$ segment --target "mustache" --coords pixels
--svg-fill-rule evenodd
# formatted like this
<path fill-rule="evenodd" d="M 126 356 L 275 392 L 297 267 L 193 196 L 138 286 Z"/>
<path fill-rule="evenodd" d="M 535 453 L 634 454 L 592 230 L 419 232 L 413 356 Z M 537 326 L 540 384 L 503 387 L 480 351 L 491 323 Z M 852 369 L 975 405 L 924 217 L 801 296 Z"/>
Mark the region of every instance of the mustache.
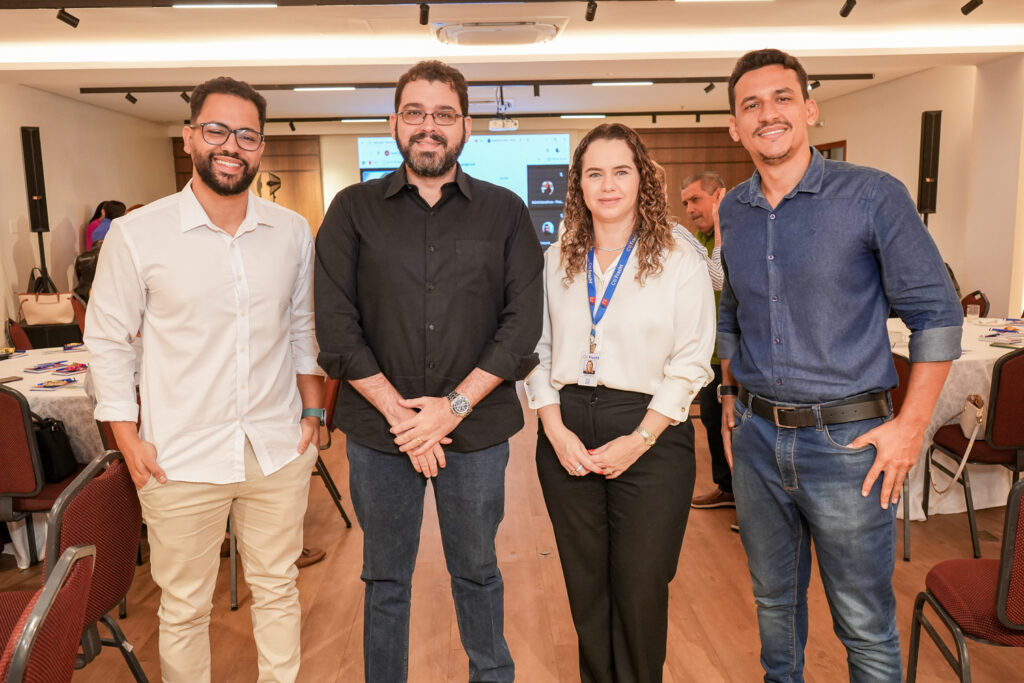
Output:
<path fill-rule="evenodd" d="M 754 134 L 756 135 L 758 134 L 767 128 L 774 126 L 781 125 L 785 126 L 787 129 L 791 129 L 792 125 L 786 120 L 781 118 L 770 122 L 763 124 L 755 129 Z"/>
<path fill-rule="evenodd" d="M 412 144 L 424 139 L 428 139 L 441 145 L 446 148 L 447 146 L 447 139 L 443 136 L 437 133 L 422 132 L 412 136 L 409 141 Z"/>

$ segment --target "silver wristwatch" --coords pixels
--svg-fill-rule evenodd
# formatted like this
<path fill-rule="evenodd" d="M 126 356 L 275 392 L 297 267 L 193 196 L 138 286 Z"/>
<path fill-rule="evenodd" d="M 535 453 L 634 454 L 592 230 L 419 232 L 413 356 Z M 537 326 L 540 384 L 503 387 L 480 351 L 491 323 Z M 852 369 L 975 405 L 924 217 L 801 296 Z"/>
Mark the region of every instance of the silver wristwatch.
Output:
<path fill-rule="evenodd" d="M 456 391 L 453 391 L 446 397 L 449 402 L 452 413 L 460 418 L 466 418 L 472 411 L 472 406 L 468 398 Z"/>

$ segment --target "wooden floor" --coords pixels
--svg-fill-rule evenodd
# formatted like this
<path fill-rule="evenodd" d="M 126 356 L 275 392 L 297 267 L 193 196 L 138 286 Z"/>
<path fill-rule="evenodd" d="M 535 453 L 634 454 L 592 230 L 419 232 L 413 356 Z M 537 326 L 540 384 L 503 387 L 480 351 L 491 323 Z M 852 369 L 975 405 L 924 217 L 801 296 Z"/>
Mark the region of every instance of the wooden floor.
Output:
<path fill-rule="evenodd" d="M 738 535 L 728 528 L 736 518 L 733 509 L 692 511 L 671 596 L 666 683 L 761 680 L 758 637 L 750 580 Z M 527 427 L 513 439 L 507 478 L 506 516 L 498 535 L 499 561 L 506 583 L 506 634 L 516 664 L 518 680 L 528 683 L 578 682 L 575 639 L 551 528 L 544 508 L 534 467 L 535 417 L 527 415 Z M 362 681 L 362 585 L 359 579 L 362 540 L 358 526 L 346 529 L 320 481 L 313 479 L 305 527 L 306 545 L 327 549 L 327 559 L 300 572 L 299 585 L 302 605 L 303 681 L 351 683 Z M 467 681 L 467 659 L 461 648 L 433 504 L 429 493 L 414 584 L 411 630 L 410 682 Z M 906 658 L 913 601 L 930 566 L 946 558 L 971 556 L 966 516 L 950 514 L 912 525 L 913 560 L 897 562 L 894 582 L 899 603 L 899 625 Z M 240 610 L 228 610 L 227 560 L 223 560 L 215 599 L 211 631 L 214 681 L 254 681 L 257 675 L 247 588 L 240 587 Z M 846 679 L 845 652 L 835 636 L 819 579 L 811 584 L 810 610 L 811 632 L 806 652 L 806 681 L 835 683 Z M 158 594 L 145 564 L 139 568 L 128 601 L 129 615 L 121 624 L 151 680 L 159 680 L 156 613 Z M 971 642 L 974 681 L 1024 681 L 1024 652 Z M 73 677 L 76 683 L 132 680 L 118 652 L 106 647 L 103 655 Z M 1002 509 L 979 511 L 983 554 L 990 559 L 998 557 L 1002 523 Z M 18 572 L 10 555 L 0 558 L 0 589 L 38 587 L 39 568 Z M 934 646 L 925 638 L 919 672 L 921 681 L 955 681 Z M 335 445 L 323 455 L 341 490 L 351 516 L 343 438 L 336 433 Z M 698 492 L 711 487 L 709 462 L 702 429 L 698 419 Z"/>

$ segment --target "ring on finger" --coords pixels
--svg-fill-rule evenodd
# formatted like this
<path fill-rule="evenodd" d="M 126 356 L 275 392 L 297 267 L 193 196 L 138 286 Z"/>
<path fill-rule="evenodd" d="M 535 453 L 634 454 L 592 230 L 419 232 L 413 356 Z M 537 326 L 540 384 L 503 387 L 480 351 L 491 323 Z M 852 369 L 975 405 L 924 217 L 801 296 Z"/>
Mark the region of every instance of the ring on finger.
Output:
<path fill-rule="evenodd" d="M 584 468 L 582 464 L 578 464 L 572 471 L 573 473 L 577 473 L 584 469 Z"/>
<path fill-rule="evenodd" d="M 417 442 L 422 444 L 424 441 L 424 439 L 420 436 L 416 436 L 415 439 Z"/>

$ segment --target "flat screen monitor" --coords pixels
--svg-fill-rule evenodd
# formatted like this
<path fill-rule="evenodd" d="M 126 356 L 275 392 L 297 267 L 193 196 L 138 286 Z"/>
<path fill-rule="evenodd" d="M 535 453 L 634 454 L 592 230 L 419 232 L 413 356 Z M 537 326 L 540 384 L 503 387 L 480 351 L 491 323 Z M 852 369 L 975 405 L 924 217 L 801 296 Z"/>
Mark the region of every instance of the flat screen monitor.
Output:
<path fill-rule="evenodd" d="M 482 134 L 471 136 L 464 148 L 459 160 L 465 172 L 474 177 L 508 188 L 522 198 L 529 210 L 539 241 L 545 249 L 556 239 L 559 224 L 563 218 L 570 153 L 570 134 Z M 401 165 L 402 158 L 394 140 L 389 137 L 360 137 L 358 141 L 358 160 L 362 181 L 386 175 Z"/>

